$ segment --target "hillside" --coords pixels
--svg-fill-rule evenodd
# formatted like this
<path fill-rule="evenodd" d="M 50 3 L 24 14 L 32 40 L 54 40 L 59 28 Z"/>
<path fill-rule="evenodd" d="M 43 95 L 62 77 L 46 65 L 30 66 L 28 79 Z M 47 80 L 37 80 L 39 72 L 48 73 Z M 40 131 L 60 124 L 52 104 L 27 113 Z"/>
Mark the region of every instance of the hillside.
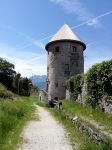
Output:
<path fill-rule="evenodd" d="M 16 95 L 9 91 L 7 89 L 4 85 L 0 84 L 0 150 L 11 150 L 16 149 L 16 146 L 20 139 L 20 137 L 19 136 L 24 126 L 27 121 L 32 119 L 32 115 L 35 110 L 34 103 L 36 102 L 36 98 L 32 97 L 24 97 Z"/>
<path fill-rule="evenodd" d="M 7 90 L 5 86 L 4 85 L 0 83 L 0 99 L 4 99 L 2 98 L 9 99 L 13 99 L 13 93 Z"/>

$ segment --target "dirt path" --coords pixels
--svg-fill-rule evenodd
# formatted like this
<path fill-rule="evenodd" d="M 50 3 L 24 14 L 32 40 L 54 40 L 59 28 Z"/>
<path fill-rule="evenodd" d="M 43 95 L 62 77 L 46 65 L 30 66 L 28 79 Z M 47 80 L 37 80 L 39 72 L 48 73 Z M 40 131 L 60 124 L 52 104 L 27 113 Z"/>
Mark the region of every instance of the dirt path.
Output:
<path fill-rule="evenodd" d="M 71 146 L 69 141 L 66 136 L 64 129 L 51 115 L 46 109 L 38 106 L 36 113 L 38 113 L 40 120 L 38 121 L 32 121 L 28 123 L 25 127 L 23 131 L 22 136 L 24 140 L 23 144 L 16 150 L 72 150 L 72 146 Z"/>

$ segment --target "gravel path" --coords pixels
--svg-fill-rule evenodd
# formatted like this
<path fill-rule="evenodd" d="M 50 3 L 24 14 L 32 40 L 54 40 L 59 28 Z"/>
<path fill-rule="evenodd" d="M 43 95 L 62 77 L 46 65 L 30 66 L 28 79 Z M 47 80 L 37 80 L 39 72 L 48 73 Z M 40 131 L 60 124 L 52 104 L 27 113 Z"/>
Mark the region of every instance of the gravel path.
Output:
<path fill-rule="evenodd" d="M 36 113 L 38 113 L 40 120 L 38 121 L 34 121 L 28 122 L 28 123 L 25 127 L 23 131 L 22 136 L 24 140 L 23 144 L 16 150 L 72 150 L 72 146 L 70 144 L 69 140 L 67 139 L 66 134 L 63 127 L 56 121 L 46 109 L 38 106 Z"/>

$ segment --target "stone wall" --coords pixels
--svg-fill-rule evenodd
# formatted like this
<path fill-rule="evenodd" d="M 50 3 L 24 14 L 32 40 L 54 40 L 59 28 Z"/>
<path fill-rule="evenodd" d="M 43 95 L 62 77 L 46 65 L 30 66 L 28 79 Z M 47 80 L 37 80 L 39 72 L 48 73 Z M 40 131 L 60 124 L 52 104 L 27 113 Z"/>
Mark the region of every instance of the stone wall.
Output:
<path fill-rule="evenodd" d="M 82 93 L 80 94 L 78 94 L 78 98 L 76 99 L 74 98 L 74 94 L 67 90 L 66 91 L 66 99 L 73 100 L 74 100 L 80 103 L 85 104 L 86 104 L 86 98 L 85 100 L 87 93 L 87 87 L 86 83 L 84 83 L 82 89 Z M 112 101 L 111 99 L 110 101 L 108 96 L 104 96 L 102 99 L 102 101 L 100 101 L 99 105 L 102 111 L 106 112 L 107 113 L 112 113 Z"/>
<path fill-rule="evenodd" d="M 48 103 L 48 95 L 46 91 L 42 90 L 39 92 L 39 99 L 40 101 Z"/>

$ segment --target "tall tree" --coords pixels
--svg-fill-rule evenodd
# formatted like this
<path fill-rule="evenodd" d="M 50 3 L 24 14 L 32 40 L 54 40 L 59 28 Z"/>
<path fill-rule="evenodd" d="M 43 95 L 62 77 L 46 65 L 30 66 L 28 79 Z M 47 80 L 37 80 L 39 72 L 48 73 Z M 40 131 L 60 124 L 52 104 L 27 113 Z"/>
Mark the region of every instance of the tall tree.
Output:
<path fill-rule="evenodd" d="M 0 59 L 0 82 L 5 85 L 8 89 L 12 90 L 13 86 L 12 88 L 13 78 L 16 73 L 14 70 L 14 66 L 15 67 L 12 63 L 10 63 L 7 61 L 1 58 Z"/>

